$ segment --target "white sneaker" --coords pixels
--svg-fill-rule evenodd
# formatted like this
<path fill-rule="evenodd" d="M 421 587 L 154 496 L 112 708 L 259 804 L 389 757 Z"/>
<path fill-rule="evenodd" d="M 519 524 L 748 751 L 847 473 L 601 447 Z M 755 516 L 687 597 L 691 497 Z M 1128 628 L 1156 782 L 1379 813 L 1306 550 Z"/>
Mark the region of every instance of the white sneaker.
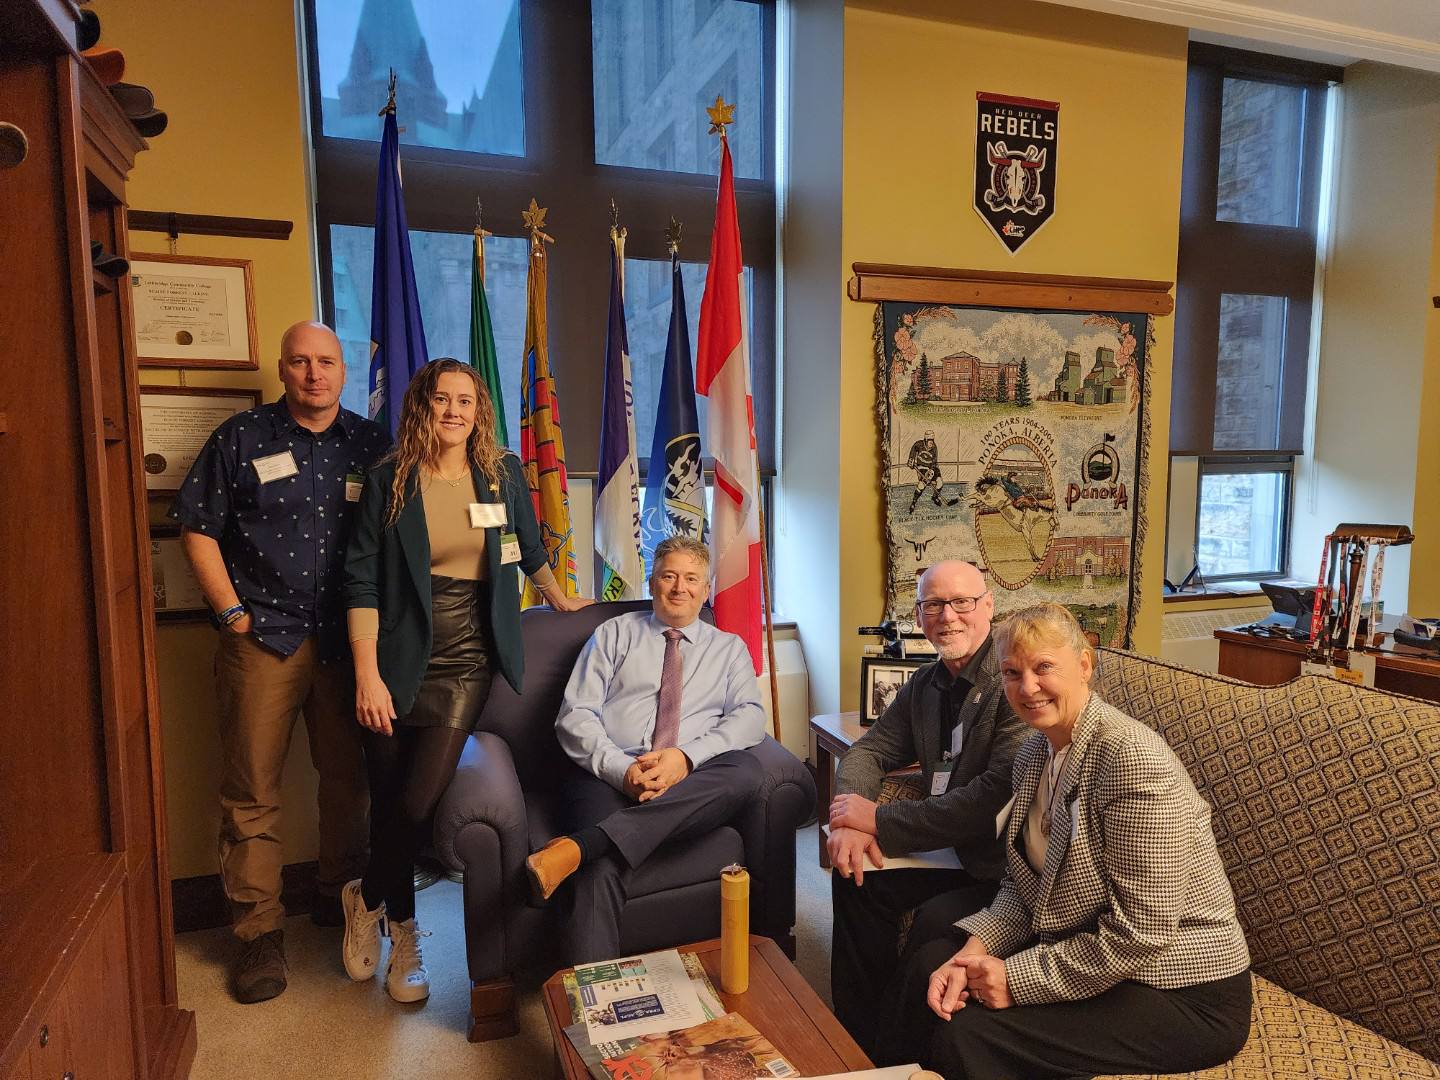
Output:
<path fill-rule="evenodd" d="M 428 931 L 419 930 L 414 918 L 401 922 L 387 921 L 391 945 L 385 979 L 386 990 L 396 1002 L 417 1002 L 428 998 L 430 988 L 428 975 L 421 952 L 419 937 L 430 936 Z"/>
<path fill-rule="evenodd" d="M 344 932 L 342 946 L 342 958 L 346 972 L 353 981 L 363 981 L 372 978 L 378 969 L 381 947 L 381 923 L 386 913 L 383 902 L 374 910 L 366 909 L 362 893 L 360 879 L 346 883 L 341 892 L 341 903 L 344 915 Z"/>

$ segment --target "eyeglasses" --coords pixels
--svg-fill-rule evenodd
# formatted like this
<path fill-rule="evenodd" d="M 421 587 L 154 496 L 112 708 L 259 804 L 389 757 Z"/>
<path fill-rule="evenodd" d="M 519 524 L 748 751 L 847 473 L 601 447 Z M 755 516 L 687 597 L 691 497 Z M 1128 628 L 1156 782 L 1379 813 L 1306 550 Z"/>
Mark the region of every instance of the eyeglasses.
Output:
<path fill-rule="evenodd" d="M 918 601 L 915 607 L 925 616 L 934 617 L 942 615 L 947 606 L 954 610 L 958 615 L 973 612 L 982 598 L 989 593 L 987 592 L 975 597 L 959 596 L 947 600 L 935 598 Z"/>

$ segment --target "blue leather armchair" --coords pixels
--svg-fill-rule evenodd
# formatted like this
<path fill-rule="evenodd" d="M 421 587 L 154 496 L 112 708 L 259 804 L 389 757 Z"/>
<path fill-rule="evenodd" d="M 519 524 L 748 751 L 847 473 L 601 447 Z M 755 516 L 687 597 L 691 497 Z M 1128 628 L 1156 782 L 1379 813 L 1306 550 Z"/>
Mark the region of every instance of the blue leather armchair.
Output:
<path fill-rule="evenodd" d="M 471 986 L 470 1041 L 503 1037 L 516 1031 L 514 972 L 550 958 L 552 910 L 528 906 L 524 859 L 562 829 L 557 785 L 567 763 L 553 732 L 564 689 L 580 649 L 600 622 L 625 612 L 648 609 L 648 602 L 599 603 L 578 613 L 561 614 L 544 607 L 525 611 L 521 619 L 526 668 L 523 694 L 516 695 L 504 680 L 496 679 L 481 718 L 436 813 L 434 839 L 440 859 L 464 874 L 463 895 L 467 958 Z M 795 831 L 808 817 L 816 801 L 814 783 L 807 767 L 768 735 L 753 751 L 766 766 L 767 779 L 758 798 L 740 819 L 697 840 L 664 846 L 642 868 L 621 919 L 622 942 L 627 953 L 666 948 L 719 935 L 719 868 L 735 861 L 746 866 L 751 876 L 751 930 L 775 940 L 793 958 L 795 909 Z"/>

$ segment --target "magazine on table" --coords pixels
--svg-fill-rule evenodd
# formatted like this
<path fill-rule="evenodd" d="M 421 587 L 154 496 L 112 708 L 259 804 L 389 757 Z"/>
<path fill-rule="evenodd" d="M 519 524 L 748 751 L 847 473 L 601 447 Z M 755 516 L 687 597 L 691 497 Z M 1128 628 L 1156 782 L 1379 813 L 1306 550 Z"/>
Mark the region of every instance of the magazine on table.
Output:
<path fill-rule="evenodd" d="M 698 996 L 678 950 L 671 949 L 608 961 L 575 966 L 574 972 L 582 1019 L 591 1043 L 686 1028 L 705 1020 Z"/>
<path fill-rule="evenodd" d="M 594 1080 L 632 1080 L 643 1077 L 653 1080 L 703 1080 L 716 1076 L 795 1078 L 802 1074 L 744 1018 L 735 1013 L 726 1013 L 712 1020 L 679 1030 L 603 1041 L 577 1048 Z"/>

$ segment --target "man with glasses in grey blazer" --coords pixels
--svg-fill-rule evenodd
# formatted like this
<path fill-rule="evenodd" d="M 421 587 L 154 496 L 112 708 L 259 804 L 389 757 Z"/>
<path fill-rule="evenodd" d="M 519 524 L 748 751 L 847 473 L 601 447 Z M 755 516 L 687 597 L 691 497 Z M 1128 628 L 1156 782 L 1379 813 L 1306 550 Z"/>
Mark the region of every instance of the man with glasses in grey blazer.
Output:
<path fill-rule="evenodd" d="M 915 911 L 906 939 L 907 956 L 926 941 L 947 934 L 955 921 L 985 906 L 993 897 L 1006 864 L 996 822 L 1011 798 L 1011 761 L 1029 729 L 1009 709 L 989 642 L 994 603 L 982 573 L 970 563 L 952 560 L 935 564 L 922 575 L 917 588 L 917 613 L 924 635 L 937 649 L 938 661 L 917 671 L 867 733 L 852 746 L 840 763 L 829 818 L 828 850 L 833 871 L 832 998 L 836 1015 L 863 1049 L 873 1049 L 886 988 L 902 969 L 898 949 L 905 916 Z M 924 798 L 876 803 L 886 772 L 919 763 Z M 883 869 L 887 857 L 953 847 L 961 868 Z"/>

